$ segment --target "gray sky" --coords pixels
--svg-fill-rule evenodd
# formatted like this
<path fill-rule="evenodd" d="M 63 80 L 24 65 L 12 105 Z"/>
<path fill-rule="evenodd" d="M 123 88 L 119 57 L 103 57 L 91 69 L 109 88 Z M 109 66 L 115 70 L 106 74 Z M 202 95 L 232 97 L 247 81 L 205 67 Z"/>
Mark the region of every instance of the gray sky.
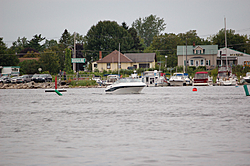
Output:
<path fill-rule="evenodd" d="M 10 47 L 13 41 L 16 41 L 18 37 L 26 37 L 29 41 L 36 34 L 40 34 L 47 39 L 53 39 L 58 40 L 66 28 L 71 33 L 76 32 L 84 36 L 93 25 L 96 25 L 99 21 L 108 20 L 115 21 L 119 24 L 125 22 L 130 26 L 135 19 L 147 17 L 151 14 L 164 19 L 167 25 L 164 33 L 184 33 L 190 30 L 197 30 L 198 36 L 205 38 L 211 35 L 218 33 L 220 29 L 224 28 L 224 17 L 226 17 L 227 23 L 227 29 L 232 29 L 236 30 L 236 33 L 250 35 L 250 0 L 0 0 L 0 37 L 3 37 L 5 43 Z"/>

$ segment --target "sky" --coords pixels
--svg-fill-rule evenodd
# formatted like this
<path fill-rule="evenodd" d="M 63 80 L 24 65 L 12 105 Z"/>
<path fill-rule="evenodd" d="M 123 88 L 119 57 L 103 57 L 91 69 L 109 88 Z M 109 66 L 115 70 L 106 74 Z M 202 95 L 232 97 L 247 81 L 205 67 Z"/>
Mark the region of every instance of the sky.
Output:
<path fill-rule="evenodd" d="M 250 36 L 250 0 L 0 0 L 0 37 L 3 37 L 3 40 L 9 48 L 18 37 L 25 37 L 30 41 L 35 34 L 40 34 L 48 40 L 54 39 L 58 41 L 66 28 L 72 35 L 75 31 L 81 35 L 85 36 L 90 28 L 95 25 L 100 21 L 108 20 L 115 21 L 120 25 L 124 22 L 130 27 L 136 19 L 147 17 L 152 14 L 164 19 L 167 28 L 161 33 L 185 33 L 190 30 L 196 30 L 199 37 L 204 38 L 217 34 L 224 26 L 224 18 L 226 18 L 226 28 L 235 30 L 238 34 Z"/>

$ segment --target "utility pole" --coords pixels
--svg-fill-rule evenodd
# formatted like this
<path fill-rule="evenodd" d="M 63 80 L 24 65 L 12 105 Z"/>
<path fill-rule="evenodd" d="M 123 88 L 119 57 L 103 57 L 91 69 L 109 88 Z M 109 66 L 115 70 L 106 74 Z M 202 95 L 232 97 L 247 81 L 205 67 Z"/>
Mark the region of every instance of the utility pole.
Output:
<path fill-rule="evenodd" d="M 74 31 L 74 49 L 73 58 L 76 58 L 76 42 L 75 44 L 76 33 Z M 73 63 L 73 71 L 76 72 L 76 63 Z"/>
<path fill-rule="evenodd" d="M 186 72 L 184 73 L 187 73 L 187 36 L 186 39 L 186 59 L 185 68 Z"/>

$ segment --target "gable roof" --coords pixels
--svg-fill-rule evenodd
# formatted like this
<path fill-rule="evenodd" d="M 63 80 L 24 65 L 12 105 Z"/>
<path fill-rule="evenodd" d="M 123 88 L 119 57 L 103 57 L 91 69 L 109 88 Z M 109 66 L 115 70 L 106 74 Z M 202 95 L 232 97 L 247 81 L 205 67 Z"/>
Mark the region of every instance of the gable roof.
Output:
<path fill-rule="evenodd" d="M 95 62 L 100 63 L 118 63 L 119 51 L 116 50 L 112 52 L 103 58 Z M 133 62 L 133 61 L 124 55 L 125 54 L 120 53 L 120 63 L 124 63 Z"/>
<path fill-rule="evenodd" d="M 199 45 L 195 47 L 192 45 L 188 45 L 187 48 L 187 55 L 197 55 L 193 53 L 193 50 L 198 47 L 203 48 L 201 49 L 205 49 L 205 53 L 204 53 L 205 55 L 210 54 L 217 54 L 218 50 L 218 45 Z M 186 55 L 186 47 L 185 45 L 183 46 L 177 46 L 177 56 L 180 55 Z"/>
<path fill-rule="evenodd" d="M 134 62 L 154 62 L 155 59 L 157 62 L 156 57 L 156 53 L 129 53 L 127 54 L 126 52 L 125 56 L 126 56 Z"/>

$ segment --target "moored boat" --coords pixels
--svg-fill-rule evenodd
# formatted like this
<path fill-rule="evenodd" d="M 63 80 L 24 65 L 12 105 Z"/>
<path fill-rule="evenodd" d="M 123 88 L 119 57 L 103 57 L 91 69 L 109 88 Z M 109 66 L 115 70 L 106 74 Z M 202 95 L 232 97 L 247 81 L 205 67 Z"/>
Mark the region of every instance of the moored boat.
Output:
<path fill-rule="evenodd" d="M 186 81 L 184 77 L 184 74 L 182 73 L 174 73 L 173 75 L 169 80 L 170 86 L 185 86 L 186 85 Z"/>
<path fill-rule="evenodd" d="M 213 84 L 212 79 L 209 77 L 208 72 L 196 72 L 195 77 L 193 79 L 193 86 L 212 86 Z"/>

